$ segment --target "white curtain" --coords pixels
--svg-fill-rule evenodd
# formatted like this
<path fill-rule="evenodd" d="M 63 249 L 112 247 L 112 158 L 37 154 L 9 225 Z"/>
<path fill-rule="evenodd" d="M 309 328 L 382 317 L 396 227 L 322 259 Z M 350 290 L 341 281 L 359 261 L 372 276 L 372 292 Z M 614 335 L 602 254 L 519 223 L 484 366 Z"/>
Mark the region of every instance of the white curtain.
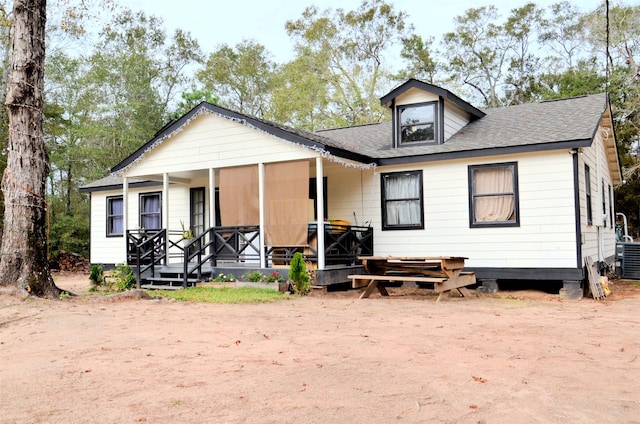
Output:
<path fill-rule="evenodd" d="M 111 225 L 110 234 L 124 234 L 123 204 L 123 199 L 119 198 L 120 199 L 111 199 L 109 205 L 110 209 L 109 212 L 109 216 L 111 220 Z"/>
<path fill-rule="evenodd" d="M 474 200 L 474 214 L 475 222 L 500 222 L 509 221 L 514 219 L 514 208 L 515 204 L 513 180 L 513 171 L 511 167 L 494 167 L 483 169 L 476 169 L 473 174 Z"/>
<path fill-rule="evenodd" d="M 142 203 L 142 213 L 143 211 L 141 227 L 147 229 L 161 229 L 161 204 L 160 195 L 152 195 L 143 197 Z"/>
<path fill-rule="evenodd" d="M 391 175 L 384 178 L 384 187 L 386 199 L 386 225 L 412 225 L 421 223 L 420 214 L 420 185 L 418 175 Z"/>

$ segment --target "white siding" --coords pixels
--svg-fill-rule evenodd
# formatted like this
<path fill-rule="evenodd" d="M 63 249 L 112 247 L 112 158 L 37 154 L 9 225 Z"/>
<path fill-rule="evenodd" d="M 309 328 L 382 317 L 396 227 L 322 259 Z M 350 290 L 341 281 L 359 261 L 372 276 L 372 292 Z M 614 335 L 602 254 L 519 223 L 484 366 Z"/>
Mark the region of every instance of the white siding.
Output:
<path fill-rule="evenodd" d="M 577 263 L 572 157 L 566 150 L 558 153 L 532 154 L 525 156 L 507 156 L 461 161 L 450 161 L 412 167 L 392 167 L 378 169 L 378 173 L 406 170 L 422 169 L 424 185 L 425 230 L 381 231 L 380 194 L 379 176 L 364 190 L 373 194 L 366 203 L 371 206 L 369 213 L 374 213 L 375 243 L 376 255 L 458 255 L 468 257 L 468 267 L 550 268 L 563 267 L 575 268 Z M 519 184 L 520 226 L 499 228 L 470 228 L 469 222 L 468 183 L 468 165 L 487 164 L 517 161 Z"/>
<path fill-rule="evenodd" d="M 611 260 L 615 254 L 615 209 L 613 223 L 608 215 L 609 207 L 608 187 L 612 184 L 611 174 L 608 166 L 605 146 L 598 131 L 591 147 L 583 148 L 579 156 L 579 170 L 581 231 L 583 235 L 582 257 L 590 256 L 595 262 L 600 261 Z M 591 191 L 593 222 L 589 225 L 587 219 L 586 192 L 585 165 L 589 166 L 591 179 Z M 604 194 L 606 214 L 603 214 L 602 204 Z M 602 190 L 602 184 L 603 180 L 606 186 L 603 194 Z"/>
<path fill-rule="evenodd" d="M 454 103 L 445 100 L 444 123 L 444 140 L 447 140 L 466 125 L 469 123 L 470 119 L 469 113 L 465 111 Z"/>
<path fill-rule="evenodd" d="M 264 163 L 313 158 L 319 156 L 317 152 L 281 140 L 264 132 L 237 122 L 208 113 L 204 113 L 192 121 L 183 129 L 146 154 L 141 161 L 127 170 L 127 176 L 131 177 L 188 171 L 199 169 L 217 168 L 259 163 Z"/>
<path fill-rule="evenodd" d="M 439 100 L 439 96 L 433 93 L 428 92 L 420 90 L 415 88 L 411 88 L 397 97 L 395 98 L 396 105 L 403 105 L 419 103 L 437 101 Z"/>

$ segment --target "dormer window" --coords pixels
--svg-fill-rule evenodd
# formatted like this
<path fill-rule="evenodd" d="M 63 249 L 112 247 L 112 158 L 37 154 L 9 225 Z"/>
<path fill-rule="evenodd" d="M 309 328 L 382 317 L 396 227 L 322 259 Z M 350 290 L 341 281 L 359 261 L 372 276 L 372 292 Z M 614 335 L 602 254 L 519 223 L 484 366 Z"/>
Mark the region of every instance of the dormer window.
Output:
<path fill-rule="evenodd" d="M 402 105 L 397 107 L 399 126 L 399 145 L 410 145 L 416 143 L 433 142 L 437 139 L 435 138 L 436 124 L 436 102 L 425 103 L 409 105 Z"/>

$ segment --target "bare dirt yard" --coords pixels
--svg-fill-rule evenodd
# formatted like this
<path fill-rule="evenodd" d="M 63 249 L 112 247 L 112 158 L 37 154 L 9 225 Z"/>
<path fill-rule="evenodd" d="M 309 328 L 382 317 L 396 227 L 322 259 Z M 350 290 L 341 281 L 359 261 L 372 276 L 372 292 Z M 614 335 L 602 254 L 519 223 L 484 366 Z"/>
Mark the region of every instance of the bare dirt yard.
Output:
<path fill-rule="evenodd" d="M 359 291 L 318 293 L 273 304 L 221 305 L 133 299 L 111 301 L 93 296 L 78 296 L 62 301 L 27 299 L 0 294 L 0 423 L 555 423 L 640 423 L 640 286 L 631 282 L 614 282 L 612 294 L 605 300 L 562 301 L 559 296 L 533 291 L 508 292 L 435 302 L 436 297 L 427 290 L 390 288 L 391 296 L 358 300 Z M 57 275 L 57 285 L 80 294 L 88 288 L 87 275 Z"/>

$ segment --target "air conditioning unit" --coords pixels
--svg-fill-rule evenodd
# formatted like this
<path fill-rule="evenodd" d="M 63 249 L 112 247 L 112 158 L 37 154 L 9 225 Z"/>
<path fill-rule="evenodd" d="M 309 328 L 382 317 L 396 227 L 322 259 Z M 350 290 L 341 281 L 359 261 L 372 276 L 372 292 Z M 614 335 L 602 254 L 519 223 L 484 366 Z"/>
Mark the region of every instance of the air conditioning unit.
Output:
<path fill-rule="evenodd" d="M 640 243 L 632 242 L 620 242 L 616 244 L 616 275 L 617 275 L 624 279 L 640 280 Z"/>

